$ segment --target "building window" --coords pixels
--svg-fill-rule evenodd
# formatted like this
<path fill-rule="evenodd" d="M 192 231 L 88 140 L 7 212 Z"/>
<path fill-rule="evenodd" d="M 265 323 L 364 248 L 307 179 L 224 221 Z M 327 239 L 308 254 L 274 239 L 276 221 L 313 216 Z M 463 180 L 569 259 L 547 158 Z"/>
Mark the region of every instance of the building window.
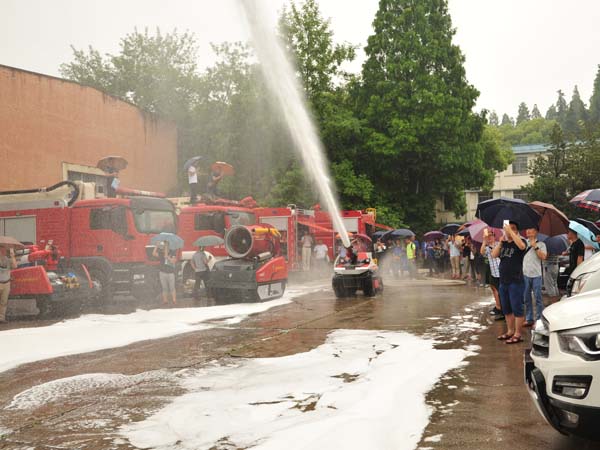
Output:
<path fill-rule="evenodd" d="M 517 191 L 513 191 L 513 198 L 522 200 L 527 202 L 528 200 L 528 195 L 526 191 L 522 190 L 515 190 Z"/>
<path fill-rule="evenodd" d="M 493 197 L 491 192 L 479 192 L 478 195 L 478 203 L 492 199 Z"/>
<path fill-rule="evenodd" d="M 108 188 L 108 178 L 105 176 L 76 171 L 68 170 L 68 181 L 78 181 L 90 183 L 95 183 L 96 194 L 106 195 Z"/>
<path fill-rule="evenodd" d="M 513 173 L 514 174 L 527 174 L 528 172 L 528 160 L 527 156 L 516 156 L 514 161 L 512 165 Z"/>

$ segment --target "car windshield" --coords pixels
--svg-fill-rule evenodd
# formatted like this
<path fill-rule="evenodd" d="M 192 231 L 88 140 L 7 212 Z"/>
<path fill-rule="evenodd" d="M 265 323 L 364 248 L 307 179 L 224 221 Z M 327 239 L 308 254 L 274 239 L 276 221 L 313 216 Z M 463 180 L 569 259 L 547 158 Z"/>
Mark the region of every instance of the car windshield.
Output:
<path fill-rule="evenodd" d="M 134 220 L 137 231 L 141 233 L 152 233 L 169 232 L 174 233 L 176 232 L 175 221 L 175 217 L 173 211 L 145 210 L 134 211 Z"/>
<path fill-rule="evenodd" d="M 252 225 L 256 223 L 256 219 L 255 214 L 251 213 L 236 211 L 229 211 L 228 214 L 231 227 L 238 225 L 242 225 L 246 226 L 248 225 Z"/>

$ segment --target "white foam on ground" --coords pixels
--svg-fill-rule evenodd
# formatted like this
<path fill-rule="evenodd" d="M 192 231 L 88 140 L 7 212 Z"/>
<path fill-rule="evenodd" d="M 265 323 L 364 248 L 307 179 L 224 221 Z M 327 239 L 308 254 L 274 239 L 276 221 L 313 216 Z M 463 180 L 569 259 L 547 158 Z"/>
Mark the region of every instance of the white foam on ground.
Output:
<path fill-rule="evenodd" d="M 145 382 L 159 381 L 164 379 L 173 377 L 169 372 L 163 371 L 154 371 L 129 376 L 121 374 L 99 373 L 84 374 L 55 380 L 35 386 L 20 393 L 15 396 L 12 401 L 5 409 L 10 410 L 20 410 L 33 409 L 55 401 L 59 401 L 89 394 L 90 390 L 113 389 L 118 388 L 122 389 Z"/>
<path fill-rule="evenodd" d="M 190 391 L 145 420 L 122 427 L 122 435 L 138 448 L 172 449 L 246 448 L 288 450 L 328 448 L 412 450 L 416 447 L 429 420 L 431 409 L 425 402 L 426 394 L 446 371 L 459 366 L 469 352 L 461 349 L 439 350 L 434 348 L 434 341 L 401 332 L 361 330 L 339 330 L 331 333 L 324 344 L 308 352 L 284 357 L 242 360 L 235 365 L 212 367 L 201 370 L 190 370 L 183 383 Z"/>
<path fill-rule="evenodd" d="M 321 290 L 322 286 L 311 286 L 306 288 L 287 289 L 283 297 L 269 302 L 237 304 L 207 307 L 141 310 L 128 314 L 105 315 L 101 314 L 84 315 L 78 318 L 66 320 L 49 326 L 15 329 L 0 331 L 0 372 L 14 368 L 20 365 L 46 359 L 124 346 L 140 341 L 163 338 L 183 333 L 216 327 L 219 324 L 210 324 L 204 322 L 225 319 L 227 324 L 239 323 L 249 315 L 262 312 L 274 307 L 290 303 L 292 299 L 311 292 Z"/>

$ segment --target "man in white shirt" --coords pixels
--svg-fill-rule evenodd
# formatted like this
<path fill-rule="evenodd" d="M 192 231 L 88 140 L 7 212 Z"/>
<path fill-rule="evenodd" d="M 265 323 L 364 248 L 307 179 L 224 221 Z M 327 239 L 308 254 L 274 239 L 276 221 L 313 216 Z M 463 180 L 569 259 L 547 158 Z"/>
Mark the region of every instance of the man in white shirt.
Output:
<path fill-rule="evenodd" d="M 314 247 L 313 251 L 315 255 L 316 264 L 317 264 L 319 268 L 323 269 L 326 267 L 329 260 L 328 255 L 328 247 L 324 244 L 322 240 L 319 240 L 317 245 Z"/>
<path fill-rule="evenodd" d="M 188 176 L 188 180 L 190 192 L 190 204 L 194 204 L 197 202 L 198 184 L 197 168 L 193 165 L 190 165 L 187 172 Z"/>

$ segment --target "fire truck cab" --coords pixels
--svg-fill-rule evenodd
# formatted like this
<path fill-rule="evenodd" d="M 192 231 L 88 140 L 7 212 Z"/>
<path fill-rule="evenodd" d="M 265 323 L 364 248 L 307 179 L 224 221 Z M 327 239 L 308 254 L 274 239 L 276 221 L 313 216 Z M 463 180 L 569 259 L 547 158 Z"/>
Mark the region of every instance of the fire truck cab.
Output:
<path fill-rule="evenodd" d="M 173 204 L 164 198 L 136 196 L 125 198 L 104 198 L 77 200 L 77 193 L 69 200 L 37 195 L 27 191 L 0 193 L 0 234 L 11 235 L 22 242 L 43 245 L 51 240 L 57 246 L 68 264 L 86 266 L 94 283 L 99 287 L 99 300 L 109 301 L 114 294 L 132 294 L 141 299 L 156 292 L 156 262 L 150 258 L 152 248 L 148 242 L 153 235 L 162 231 L 176 232 L 177 222 Z M 70 183 L 78 193 L 78 189 L 74 183 Z"/>

